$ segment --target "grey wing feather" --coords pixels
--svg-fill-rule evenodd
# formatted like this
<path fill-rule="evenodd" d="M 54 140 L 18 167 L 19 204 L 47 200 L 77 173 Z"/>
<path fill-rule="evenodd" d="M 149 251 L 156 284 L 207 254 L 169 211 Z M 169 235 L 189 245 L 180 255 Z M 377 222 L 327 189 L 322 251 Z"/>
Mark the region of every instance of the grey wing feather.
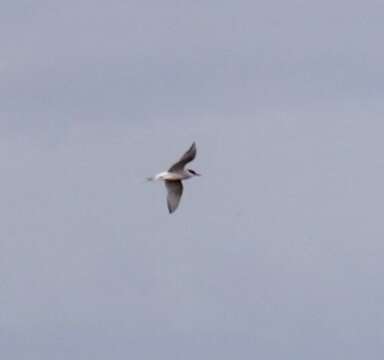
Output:
<path fill-rule="evenodd" d="M 181 181 L 174 181 L 166 180 L 165 183 L 167 190 L 167 204 L 169 212 L 169 213 L 173 213 L 177 208 L 179 204 L 183 191 L 183 186 Z"/>
<path fill-rule="evenodd" d="M 184 169 L 185 165 L 193 160 L 195 160 L 194 159 L 196 155 L 196 145 L 194 141 L 193 144 L 191 146 L 176 163 L 171 166 L 168 171 L 170 171 L 170 172 Z"/>

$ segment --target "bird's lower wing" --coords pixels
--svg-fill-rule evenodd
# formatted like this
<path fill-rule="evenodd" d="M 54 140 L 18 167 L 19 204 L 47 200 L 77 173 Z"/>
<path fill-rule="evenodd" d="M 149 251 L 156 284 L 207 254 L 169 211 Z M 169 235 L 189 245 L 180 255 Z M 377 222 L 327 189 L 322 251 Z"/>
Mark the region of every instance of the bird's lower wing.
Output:
<path fill-rule="evenodd" d="M 169 212 L 169 213 L 173 213 L 177 208 L 179 204 L 183 191 L 183 186 L 181 181 L 174 181 L 166 180 L 165 183 L 167 190 L 167 204 Z"/>

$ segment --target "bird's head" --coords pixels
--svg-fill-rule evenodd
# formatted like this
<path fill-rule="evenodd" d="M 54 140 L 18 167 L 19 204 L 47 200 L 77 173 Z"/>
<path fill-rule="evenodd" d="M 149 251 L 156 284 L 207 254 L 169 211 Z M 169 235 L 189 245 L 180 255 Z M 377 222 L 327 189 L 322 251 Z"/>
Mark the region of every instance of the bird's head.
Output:
<path fill-rule="evenodd" d="M 193 176 L 200 176 L 202 175 L 198 173 L 192 169 L 188 169 L 188 172 Z"/>

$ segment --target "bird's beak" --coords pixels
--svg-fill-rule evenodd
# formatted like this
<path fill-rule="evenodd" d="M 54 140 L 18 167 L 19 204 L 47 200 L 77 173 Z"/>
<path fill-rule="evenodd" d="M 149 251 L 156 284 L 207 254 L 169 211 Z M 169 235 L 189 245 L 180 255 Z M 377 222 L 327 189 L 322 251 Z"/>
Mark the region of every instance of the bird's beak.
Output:
<path fill-rule="evenodd" d="M 202 174 L 195 172 L 197 176 L 202 176 Z"/>

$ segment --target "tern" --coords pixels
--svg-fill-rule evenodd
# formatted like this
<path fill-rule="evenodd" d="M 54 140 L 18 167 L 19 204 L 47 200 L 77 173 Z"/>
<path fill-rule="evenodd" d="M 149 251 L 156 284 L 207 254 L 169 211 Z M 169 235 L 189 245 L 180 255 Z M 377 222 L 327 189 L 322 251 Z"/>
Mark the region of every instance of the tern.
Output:
<path fill-rule="evenodd" d="M 183 191 L 183 185 L 182 180 L 185 180 L 195 176 L 200 176 L 202 175 L 191 169 L 185 168 L 185 165 L 190 162 L 193 161 L 196 155 L 196 145 L 194 141 L 189 149 L 183 154 L 181 158 L 168 169 L 168 171 L 164 171 L 152 177 L 147 178 L 148 181 L 163 180 L 167 190 L 167 203 L 168 209 L 170 214 L 174 212 L 177 208 L 179 204 Z"/>

